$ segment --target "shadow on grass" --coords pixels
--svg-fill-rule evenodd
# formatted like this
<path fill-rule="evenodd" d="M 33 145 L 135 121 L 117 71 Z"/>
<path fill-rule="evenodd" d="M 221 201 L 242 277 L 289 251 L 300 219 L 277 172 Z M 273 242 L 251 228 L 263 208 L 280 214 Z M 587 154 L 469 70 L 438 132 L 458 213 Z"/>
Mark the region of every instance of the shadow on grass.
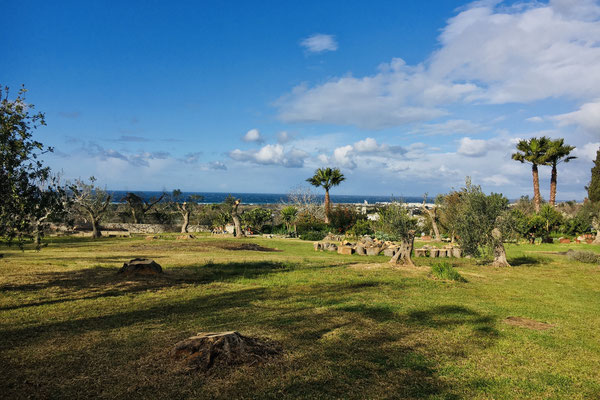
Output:
<path fill-rule="evenodd" d="M 524 256 L 518 256 L 520 257 L 515 257 L 508 259 L 509 264 L 512 266 L 534 266 L 542 264 L 543 262 L 547 262 L 549 260 L 543 259 L 538 258 L 540 257 Z"/>
<path fill-rule="evenodd" d="M 9 310 L 74 301 L 120 296 L 155 290 L 216 282 L 230 282 L 241 278 L 248 279 L 253 279 L 276 273 L 287 271 L 295 267 L 291 264 L 278 262 L 263 261 L 254 262 L 211 263 L 181 267 L 168 268 L 162 275 L 152 276 L 131 277 L 118 274 L 116 268 L 100 267 L 89 268 L 73 271 L 42 273 L 35 275 L 36 282 L 20 284 L 16 283 L 0 285 L 0 292 L 40 292 L 42 295 L 44 290 L 49 290 L 53 298 L 15 305 L 0 307 L 0 310 Z"/>

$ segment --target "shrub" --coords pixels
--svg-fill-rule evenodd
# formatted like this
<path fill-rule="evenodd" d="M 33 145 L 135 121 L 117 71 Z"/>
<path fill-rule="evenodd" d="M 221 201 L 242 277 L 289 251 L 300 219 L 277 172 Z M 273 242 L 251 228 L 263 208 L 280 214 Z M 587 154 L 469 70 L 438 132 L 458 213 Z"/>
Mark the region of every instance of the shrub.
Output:
<path fill-rule="evenodd" d="M 299 237 L 301 240 L 314 241 L 318 241 L 323 240 L 326 236 L 327 234 L 323 231 L 309 231 L 300 235 Z"/>
<path fill-rule="evenodd" d="M 449 280 L 461 282 L 466 282 L 466 279 L 462 277 L 458 271 L 450 264 L 446 262 L 442 262 L 435 264 L 431 267 L 431 271 L 432 275 L 440 279 L 445 280 Z"/>
<path fill-rule="evenodd" d="M 361 237 L 367 235 L 372 235 L 374 232 L 371 225 L 371 222 L 365 219 L 361 219 L 357 220 L 353 227 L 347 232 L 354 237 Z"/>
<path fill-rule="evenodd" d="M 307 232 L 316 231 L 327 231 L 327 225 L 322 221 L 310 213 L 305 212 L 298 215 L 296 222 L 297 233 L 300 235 Z"/>
<path fill-rule="evenodd" d="M 567 253 L 567 257 L 571 260 L 573 260 L 585 263 L 600 263 L 600 255 L 596 253 L 588 251 L 570 250 Z"/>
<path fill-rule="evenodd" d="M 346 207 L 338 205 L 328 213 L 330 227 L 337 233 L 344 233 L 348 230 L 353 227 L 357 220 L 357 213 L 355 209 L 351 207 Z"/>

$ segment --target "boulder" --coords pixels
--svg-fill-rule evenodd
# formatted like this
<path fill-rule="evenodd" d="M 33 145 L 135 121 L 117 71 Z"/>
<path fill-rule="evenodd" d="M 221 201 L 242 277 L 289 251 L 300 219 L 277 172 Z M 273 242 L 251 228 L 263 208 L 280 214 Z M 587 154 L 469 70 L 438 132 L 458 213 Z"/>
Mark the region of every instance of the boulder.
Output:
<path fill-rule="evenodd" d="M 337 245 L 333 243 L 329 243 L 326 249 L 326 250 L 331 251 L 337 251 L 338 247 Z"/>
<path fill-rule="evenodd" d="M 394 247 L 389 247 L 384 250 L 383 251 L 384 255 L 388 257 L 393 257 L 398 250 L 398 248 Z"/>
<path fill-rule="evenodd" d="M 136 258 L 129 261 L 130 262 L 125 262 L 118 272 L 119 274 L 134 275 L 155 275 L 163 273 L 162 267 L 157 263 L 154 260 L 141 258 Z"/>
<path fill-rule="evenodd" d="M 382 248 L 378 246 L 375 246 L 371 247 L 367 247 L 366 250 L 366 254 L 370 256 L 375 256 L 380 254 L 382 250 Z"/>
<path fill-rule="evenodd" d="M 315 251 L 319 251 L 322 250 L 322 243 L 318 242 L 314 242 L 316 243 L 313 243 L 313 246 Z"/>
<path fill-rule="evenodd" d="M 452 253 L 453 257 L 457 258 L 461 258 L 462 256 L 462 250 L 459 248 L 456 247 L 452 249 Z"/>
<path fill-rule="evenodd" d="M 150 236 L 146 236 L 145 239 L 146 240 L 154 240 L 159 238 L 158 236 L 154 235 L 148 235 Z"/>
<path fill-rule="evenodd" d="M 181 361 L 191 370 L 209 371 L 210 369 L 243 365 L 253 365 L 257 363 L 266 361 L 271 358 L 282 354 L 282 348 L 275 342 L 244 336 L 234 331 L 229 332 L 211 333 L 201 332 L 194 336 L 176 343 L 171 352 L 171 357 Z"/>
<path fill-rule="evenodd" d="M 353 254 L 355 249 L 350 246 L 339 246 L 337 252 L 339 253 L 337 254 L 349 255 Z"/>
<path fill-rule="evenodd" d="M 438 257 L 448 257 L 448 250 L 443 248 L 442 249 L 438 249 Z"/>
<path fill-rule="evenodd" d="M 415 257 L 426 257 L 428 249 L 426 248 L 419 248 L 414 250 L 415 254 Z"/>

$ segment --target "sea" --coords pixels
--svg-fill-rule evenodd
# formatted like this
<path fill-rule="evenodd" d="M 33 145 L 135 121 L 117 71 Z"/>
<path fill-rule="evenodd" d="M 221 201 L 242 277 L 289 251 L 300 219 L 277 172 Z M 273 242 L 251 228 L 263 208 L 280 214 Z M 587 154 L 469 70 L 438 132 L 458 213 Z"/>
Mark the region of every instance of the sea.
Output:
<path fill-rule="evenodd" d="M 258 193 L 236 193 L 214 192 L 182 192 L 181 200 L 188 201 L 192 195 L 202 196 L 202 200 L 197 203 L 208 204 L 221 203 L 229 195 L 242 199 L 242 203 L 254 205 L 285 203 L 288 198 L 288 194 Z M 360 195 L 341 195 L 331 194 L 330 196 L 333 203 L 354 204 L 364 204 L 366 201 L 368 204 L 385 203 L 395 201 L 400 201 L 408 203 L 420 203 L 424 200 L 422 196 L 396 196 L 392 195 L 386 196 Z M 153 198 L 157 198 L 164 192 L 158 191 L 131 191 L 145 200 L 149 200 Z M 107 190 L 108 193 L 112 194 L 113 202 L 118 203 L 124 202 L 123 199 L 129 191 Z M 324 200 L 324 194 L 316 194 L 317 200 L 321 202 Z M 427 203 L 433 202 L 434 198 L 428 198 Z"/>

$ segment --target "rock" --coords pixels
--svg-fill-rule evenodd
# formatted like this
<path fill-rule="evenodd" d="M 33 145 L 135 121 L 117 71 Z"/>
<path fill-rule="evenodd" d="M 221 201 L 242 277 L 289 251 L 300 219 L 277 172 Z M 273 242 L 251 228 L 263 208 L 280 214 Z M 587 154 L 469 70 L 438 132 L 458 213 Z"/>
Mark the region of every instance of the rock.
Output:
<path fill-rule="evenodd" d="M 314 245 L 313 246 L 315 251 L 318 251 L 322 250 L 322 243 L 316 242 L 312 244 Z"/>
<path fill-rule="evenodd" d="M 462 256 L 462 250 L 459 248 L 454 248 L 452 249 L 453 257 L 457 258 L 461 258 Z"/>
<path fill-rule="evenodd" d="M 329 242 L 327 249 L 325 250 L 332 251 L 337 251 L 338 247 L 336 244 L 330 243 Z"/>
<path fill-rule="evenodd" d="M 357 245 L 355 249 L 355 253 L 359 255 L 366 255 L 366 252 L 365 247 L 364 247 L 361 245 Z"/>
<path fill-rule="evenodd" d="M 421 236 L 421 240 L 426 241 L 431 241 L 432 239 L 432 237 L 428 235 L 423 235 L 425 236 Z"/>
<path fill-rule="evenodd" d="M 372 247 L 370 247 L 366 248 L 366 254 L 370 256 L 375 256 L 380 254 L 382 249 L 380 248 L 382 247 L 374 246 Z"/>
<path fill-rule="evenodd" d="M 136 258 L 124 263 L 122 267 L 119 269 L 118 273 L 122 274 L 131 275 L 154 275 L 163 273 L 162 267 L 157 263 L 154 260 L 141 258 Z"/>
<path fill-rule="evenodd" d="M 150 236 L 146 236 L 145 239 L 146 240 L 154 240 L 159 238 L 158 236 L 154 235 L 148 235 Z"/>
<path fill-rule="evenodd" d="M 437 258 L 439 255 L 439 249 L 437 248 L 431 248 L 430 251 L 430 257 L 433 258 Z"/>
<path fill-rule="evenodd" d="M 388 257 L 393 257 L 398 250 L 399 249 L 394 247 L 390 247 L 383 250 L 384 255 Z"/>
<path fill-rule="evenodd" d="M 184 240 L 195 239 L 195 237 L 193 235 L 189 234 L 185 234 L 183 235 L 177 236 L 176 240 Z"/>
<path fill-rule="evenodd" d="M 427 251 L 429 251 L 425 248 L 414 249 L 415 255 L 415 257 L 426 257 L 427 255 Z"/>
<path fill-rule="evenodd" d="M 339 246 L 337 250 L 338 254 L 349 255 L 353 254 L 355 249 L 349 246 Z"/>
<path fill-rule="evenodd" d="M 447 249 L 445 249 L 441 248 L 443 249 L 438 249 L 438 257 L 448 257 L 448 253 Z"/>
<path fill-rule="evenodd" d="M 352 243 L 348 241 L 343 241 L 342 244 L 342 246 L 353 246 L 353 243 Z"/>
<path fill-rule="evenodd" d="M 244 336 L 234 331 L 217 333 L 205 333 L 201 332 L 194 336 L 176 343 L 171 353 L 171 357 L 182 361 L 189 369 L 207 371 L 213 368 L 225 367 L 263 362 L 282 353 L 282 349 L 277 343 Z"/>

